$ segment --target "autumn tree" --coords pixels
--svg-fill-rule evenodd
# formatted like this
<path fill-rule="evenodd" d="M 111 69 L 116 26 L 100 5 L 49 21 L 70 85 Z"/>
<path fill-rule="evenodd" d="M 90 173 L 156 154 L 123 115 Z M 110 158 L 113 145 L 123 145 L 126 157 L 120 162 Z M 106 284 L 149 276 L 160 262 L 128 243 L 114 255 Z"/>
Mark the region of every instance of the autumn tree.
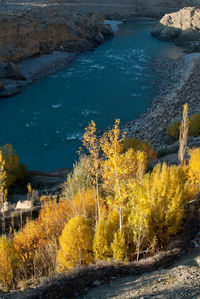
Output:
<path fill-rule="evenodd" d="M 188 109 L 188 104 L 184 104 L 183 113 L 182 119 L 180 127 L 179 144 L 179 148 L 178 157 L 181 164 L 183 164 L 186 151 L 187 146 L 187 142 L 189 127 Z"/>
<path fill-rule="evenodd" d="M 73 205 L 73 199 L 77 194 L 78 193 L 82 191 L 86 191 L 86 190 L 94 187 L 93 169 L 93 165 L 92 161 L 89 156 L 83 155 L 85 156 L 81 156 L 79 161 L 74 164 L 72 172 L 68 174 L 67 179 L 62 186 L 62 191 L 61 198 L 68 200 L 71 200 L 72 208 L 74 214 L 75 216 L 75 211 Z"/>
<path fill-rule="evenodd" d="M 96 193 L 97 207 L 97 211 L 98 217 L 100 220 L 101 213 L 100 209 L 99 190 L 99 178 L 101 173 L 101 169 L 100 146 L 99 141 L 97 137 L 96 130 L 96 125 L 93 120 L 91 122 L 85 130 L 85 132 L 83 136 L 83 144 L 88 151 L 93 162 L 93 171 L 95 178 Z"/>
<path fill-rule="evenodd" d="M 97 226 L 95 232 L 93 246 L 94 255 L 96 260 L 106 260 L 112 257 L 112 250 L 111 245 L 113 241 L 115 233 L 119 230 L 119 213 L 118 209 L 111 209 L 106 217 L 101 217 L 100 221 L 97 224 Z"/>
<path fill-rule="evenodd" d="M 109 131 L 104 133 L 100 140 L 102 150 L 107 160 L 104 165 L 104 172 L 103 176 L 105 180 L 110 177 L 112 177 L 114 182 L 114 191 L 116 192 L 117 202 L 118 200 L 117 205 L 119 206 L 120 216 L 120 231 L 122 228 L 122 212 L 124 200 L 124 196 L 122 193 L 122 186 L 121 175 L 123 171 L 121 167 L 121 161 L 120 156 L 122 149 L 122 143 L 124 139 L 125 135 L 123 133 L 121 137 L 119 125 L 120 124 L 120 120 L 116 120 L 113 129 L 109 130 Z"/>
<path fill-rule="evenodd" d="M 88 220 L 87 220 L 82 216 L 76 216 L 69 221 L 65 226 L 60 239 L 60 248 L 57 255 L 57 270 L 60 272 L 71 269 L 77 266 L 87 265 L 92 262 L 93 258 L 92 253 L 92 230 Z"/>
<path fill-rule="evenodd" d="M 111 245 L 112 250 L 113 254 L 113 258 L 119 261 L 123 261 L 125 257 L 126 247 L 126 242 L 125 237 L 123 231 L 118 230 L 114 235 L 114 239 Z"/>
<path fill-rule="evenodd" d="M 121 153 L 122 151 L 125 134 L 121 134 L 119 126 L 120 122 L 119 120 L 116 120 L 113 129 L 109 130 L 108 132 L 104 133 L 100 140 L 101 144 L 101 147 L 105 157 L 105 160 L 103 164 L 103 173 L 104 185 L 106 189 L 111 191 L 111 196 L 108 197 L 108 204 L 113 206 L 118 207 L 119 211 L 120 227 L 120 232 L 122 229 L 122 215 L 124 206 L 127 200 L 127 189 L 129 180 L 137 177 L 141 179 L 146 169 L 146 156 L 144 152 L 136 151 L 130 148 L 125 153 Z"/>
<path fill-rule="evenodd" d="M 5 164 L 5 160 L 3 158 L 1 150 L 0 152 L 0 201 L 2 205 L 3 205 L 3 204 L 7 199 L 7 194 L 6 181 L 7 175 L 6 177 Z"/>
<path fill-rule="evenodd" d="M 96 260 L 105 260 L 109 258 L 111 254 L 109 243 L 108 228 L 106 220 L 102 217 L 101 218 L 98 222 L 97 225 L 95 232 L 93 244 L 93 248 L 95 259 Z"/>
<path fill-rule="evenodd" d="M 133 184 L 132 195 L 130 195 L 130 210 L 131 212 L 129 220 L 130 225 L 133 231 L 133 237 L 137 250 L 137 256 L 139 255 L 140 251 L 151 246 L 155 243 L 161 248 L 169 239 L 169 237 L 177 233 L 181 226 L 184 214 L 184 207 L 191 198 L 191 194 L 190 185 L 187 183 L 184 168 L 181 166 L 168 166 L 164 163 L 163 165 L 157 164 L 154 168 L 152 172 L 145 175 L 140 183 L 135 186 Z"/>

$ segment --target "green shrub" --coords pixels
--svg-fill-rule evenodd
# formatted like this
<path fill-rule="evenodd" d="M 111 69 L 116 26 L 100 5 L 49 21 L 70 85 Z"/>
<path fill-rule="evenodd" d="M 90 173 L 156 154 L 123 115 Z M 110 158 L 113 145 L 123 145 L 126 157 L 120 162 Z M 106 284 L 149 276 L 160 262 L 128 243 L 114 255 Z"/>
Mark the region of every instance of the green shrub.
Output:
<path fill-rule="evenodd" d="M 73 198 L 80 190 L 86 190 L 90 188 L 94 185 L 94 179 L 92 173 L 93 166 L 91 157 L 85 156 L 81 156 L 79 162 L 77 163 L 78 162 L 75 163 L 73 168 L 73 172 L 68 174 L 66 182 L 63 184 L 62 189 L 62 198 L 65 198 L 69 200 Z"/>
<path fill-rule="evenodd" d="M 172 123 L 172 125 L 167 127 L 166 129 L 167 135 L 175 139 L 176 140 L 180 139 L 179 138 L 179 137 L 180 121 L 176 121 Z"/>
<path fill-rule="evenodd" d="M 200 135 L 200 114 L 193 114 L 190 120 L 189 135 L 189 136 L 193 136 L 195 137 Z"/>
<path fill-rule="evenodd" d="M 189 136 L 193 136 L 195 137 L 200 136 L 200 114 L 193 114 L 191 118 L 188 120 L 190 120 L 189 127 Z M 171 137 L 176 140 L 180 139 L 179 138 L 180 122 L 181 121 L 176 121 L 172 123 L 172 125 L 167 127 L 166 129 L 167 135 Z"/>
<path fill-rule="evenodd" d="M 131 148 L 135 150 L 136 151 L 142 151 L 146 153 L 148 159 L 156 159 L 157 157 L 157 153 L 155 151 L 148 142 L 146 142 L 139 140 L 135 138 L 125 138 L 123 144 L 122 154 L 123 153 L 124 153 L 129 149 Z"/>

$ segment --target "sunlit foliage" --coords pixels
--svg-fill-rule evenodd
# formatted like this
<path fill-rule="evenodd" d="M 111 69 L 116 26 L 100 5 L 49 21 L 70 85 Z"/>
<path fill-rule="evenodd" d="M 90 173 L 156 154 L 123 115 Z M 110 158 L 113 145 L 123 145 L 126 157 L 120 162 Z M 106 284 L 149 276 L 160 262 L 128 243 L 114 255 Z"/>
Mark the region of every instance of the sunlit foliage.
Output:
<path fill-rule="evenodd" d="M 157 153 L 155 151 L 148 142 L 146 142 L 139 140 L 135 138 L 125 138 L 123 142 L 122 152 L 124 153 L 125 152 L 129 149 L 131 148 L 135 150 L 133 151 L 141 151 L 145 153 L 146 153 L 147 160 L 148 159 L 153 159 L 153 160 L 157 158 Z"/>
<path fill-rule="evenodd" d="M 4 290 L 7 290 L 14 286 L 15 282 L 15 274 L 18 264 L 18 263 L 15 251 L 13 245 L 13 241 L 5 236 L 1 236 L 0 239 L 0 286 L 2 286 Z"/>
<path fill-rule="evenodd" d="M 168 166 L 165 164 L 162 165 L 158 164 L 154 168 L 151 174 L 146 174 L 138 185 L 133 184 L 132 194 L 130 202 L 131 206 L 131 212 L 129 220 L 133 233 L 133 239 L 137 249 L 137 255 L 142 250 L 149 246 L 150 248 L 155 242 L 160 249 L 168 241 L 171 236 L 177 233 L 181 226 L 184 215 L 184 208 L 188 201 L 190 200 L 193 189 L 191 191 L 191 186 L 186 181 L 186 177 L 184 167 L 178 166 Z"/>
<path fill-rule="evenodd" d="M 64 229 L 60 238 L 60 248 L 58 252 L 57 259 L 57 263 L 58 267 L 57 269 L 59 272 L 71 269 L 77 266 L 87 265 L 92 262 L 93 258 L 92 253 L 92 229 L 90 225 L 88 220 L 87 220 L 82 216 L 77 216 L 69 220 Z"/>
<path fill-rule="evenodd" d="M 122 231 L 119 231 L 114 234 L 114 239 L 111 245 L 112 250 L 113 254 L 113 258 L 119 261 L 123 261 L 125 257 L 126 246 L 126 242 L 124 234 Z"/>
<path fill-rule="evenodd" d="M 196 185 L 197 191 L 199 190 L 200 184 L 200 148 L 193 148 L 195 149 L 190 149 L 189 152 L 190 157 L 188 167 L 188 178 L 191 184 Z"/>
<path fill-rule="evenodd" d="M 74 163 L 73 172 L 68 174 L 66 182 L 63 184 L 62 193 L 62 198 L 64 198 L 68 200 L 72 199 L 80 190 L 86 190 L 94 186 L 93 167 L 93 163 L 90 157 L 83 155 L 85 156 L 81 156 L 79 162 Z"/>
<path fill-rule="evenodd" d="M 6 188 L 9 188 L 15 181 L 20 180 L 25 180 L 27 176 L 27 172 L 26 167 L 19 162 L 19 158 L 15 152 L 11 144 L 6 144 L 0 147 L 0 151 L 2 152 L 2 157 L 5 163 L 6 179 Z"/>

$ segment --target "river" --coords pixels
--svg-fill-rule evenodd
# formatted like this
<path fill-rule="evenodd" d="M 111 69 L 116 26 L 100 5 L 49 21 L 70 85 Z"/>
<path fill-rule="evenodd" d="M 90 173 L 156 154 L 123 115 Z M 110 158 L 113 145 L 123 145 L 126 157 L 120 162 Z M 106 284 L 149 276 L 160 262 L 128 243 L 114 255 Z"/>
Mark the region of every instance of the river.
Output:
<path fill-rule="evenodd" d="M 20 161 L 32 170 L 50 171 L 60 168 L 72 166 L 77 157 L 77 151 L 81 143 L 81 139 L 85 128 L 91 119 L 95 121 L 99 129 L 112 125 L 116 118 L 120 118 L 122 123 L 134 119 L 147 108 L 151 100 L 157 93 L 155 86 L 157 77 L 150 64 L 151 59 L 160 56 L 172 57 L 181 55 L 183 50 L 172 43 L 163 42 L 151 37 L 150 31 L 155 24 L 151 22 L 120 24 L 114 38 L 105 42 L 94 51 L 77 55 L 73 61 L 63 70 L 38 81 L 26 88 L 18 95 L 0 101 L 0 144 L 11 143 L 20 157 Z"/>

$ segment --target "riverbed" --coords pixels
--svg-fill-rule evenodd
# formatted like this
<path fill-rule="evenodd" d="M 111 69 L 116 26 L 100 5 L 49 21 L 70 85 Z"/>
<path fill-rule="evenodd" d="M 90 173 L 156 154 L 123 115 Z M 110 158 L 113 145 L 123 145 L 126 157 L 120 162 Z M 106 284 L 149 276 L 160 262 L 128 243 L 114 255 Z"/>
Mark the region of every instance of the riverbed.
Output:
<path fill-rule="evenodd" d="M 71 167 L 77 158 L 77 154 L 85 128 L 91 119 L 95 121 L 99 129 L 112 125 L 116 118 L 120 118 L 122 123 L 135 119 L 146 110 L 152 99 L 158 92 L 156 85 L 158 78 L 154 68 L 152 68 L 151 60 L 159 56 L 164 57 L 180 57 L 183 53 L 183 49 L 172 44 L 152 38 L 150 33 L 155 23 L 147 21 L 143 22 L 120 24 L 114 38 L 106 42 L 94 51 L 77 55 L 65 69 L 36 82 L 30 86 L 26 87 L 19 95 L 0 101 L 0 144 L 12 143 L 22 163 L 32 170 L 51 171 L 58 168 Z"/>

